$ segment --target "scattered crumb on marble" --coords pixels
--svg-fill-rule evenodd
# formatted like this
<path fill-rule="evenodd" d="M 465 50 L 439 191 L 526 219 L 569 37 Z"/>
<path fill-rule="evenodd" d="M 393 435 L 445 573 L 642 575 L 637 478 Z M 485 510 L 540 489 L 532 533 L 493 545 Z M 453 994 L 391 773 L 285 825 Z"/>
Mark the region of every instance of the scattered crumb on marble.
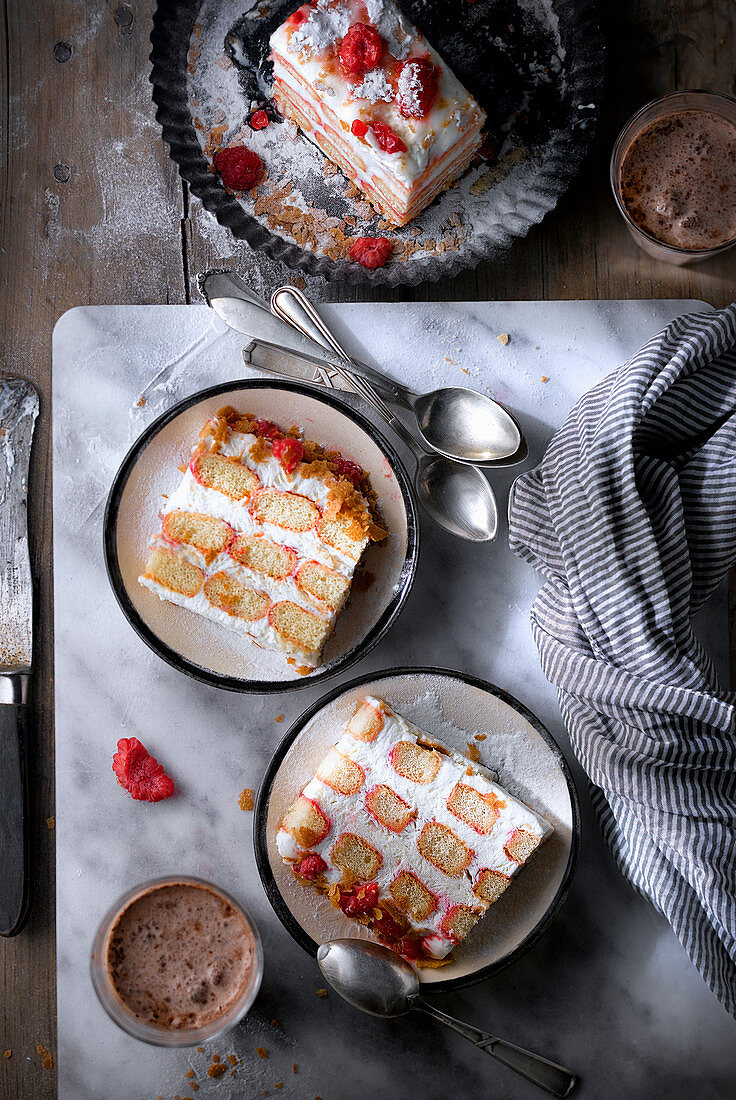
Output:
<path fill-rule="evenodd" d="M 501 344 L 506 345 L 509 343 L 509 333 L 501 333 L 497 338 Z"/>
<path fill-rule="evenodd" d="M 480 753 L 476 745 L 471 742 L 467 742 L 467 749 L 468 747 L 467 757 L 475 763 L 479 762 L 481 758 Z"/>
<path fill-rule="evenodd" d="M 211 1078 L 218 1078 L 224 1074 L 227 1070 L 227 1066 L 222 1063 L 214 1063 L 207 1068 L 207 1075 Z"/>
<path fill-rule="evenodd" d="M 321 998 L 322 998 L 326 997 L 328 992 L 326 988 L 322 988 L 317 990 L 317 996 Z"/>
<path fill-rule="evenodd" d="M 266 1048 L 262 1047 L 257 1047 L 256 1052 L 259 1058 L 263 1059 L 268 1057 L 268 1052 Z"/>
<path fill-rule="evenodd" d="M 473 736 L 476 741 L 483 741 L 486 739 L 487 735 L 483 733 L 479 733 Z"/>
<path fill-rule="evenodd" d="M 47 829 L 52 830 L 55 828 L 55 816 L 49 816 L 46 820 L 46 825 Z"/>
<path fill-rule="evenodd" d="M 282 722 L 284 717 L 283 712 L 275 717 L 275 721 L 278 723 Z"/>
<path fill-rule="evenodd" d="M 254 793 L 252 789 L 246 788 L 241 791 L 238 802 L 239 806 L 242 811 L 252 811 L 254 808 Z"/>
<path fill-rule="evenodd" d="M 542 376 L 541 377 L 541 382 L 543 383 L 547 383 L 549 379 L 548 380 L 548 376 L 544 375 Z"/>

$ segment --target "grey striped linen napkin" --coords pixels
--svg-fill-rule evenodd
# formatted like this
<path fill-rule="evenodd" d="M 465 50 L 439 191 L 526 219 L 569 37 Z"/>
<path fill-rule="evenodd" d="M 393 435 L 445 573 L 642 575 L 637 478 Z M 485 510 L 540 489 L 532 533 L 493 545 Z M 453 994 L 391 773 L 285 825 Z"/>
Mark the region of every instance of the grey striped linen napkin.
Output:
<path fill-rule="evenodd" d="M 593 802 L 605 837 L 624 876 L 665 915 L 698 970 L 729 1012 L 736 1015 L 736 694 L 721 690 L 711 662 L 691 630 L 691 619 L 736 559 L 736 303 L 719 312 L 680 317 L 580 400 L 550 444 L 540 465 L 514 483 L 510 505 L 510 546 L 547 578 L 531 609 L 532 627 L 545 675 L 554 684 L 573 748 L 591 781 Z"/>

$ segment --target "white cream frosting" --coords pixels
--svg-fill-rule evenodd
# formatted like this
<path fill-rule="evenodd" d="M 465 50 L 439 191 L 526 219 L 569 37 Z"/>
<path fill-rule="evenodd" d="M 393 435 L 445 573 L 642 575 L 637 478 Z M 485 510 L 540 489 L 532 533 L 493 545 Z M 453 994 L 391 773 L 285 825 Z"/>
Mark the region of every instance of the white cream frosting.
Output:
<path fill-rule="evenodd" d="M 321 842 L 308 850 L 318 853 L 328 865 L 323 875 L 329 884 L 341 881 L 343 871 L 330 860 L 330 849 L 343 831 L 357 834 L 380 851 L 383 861 L 374 880 L 379 886 L 379 898 L 390 897 L 390 885 L 401 871 L 412 871 L 438 899 L 437 909 L 422 923 L 409 918 L 411 926 L 427 933 L 422 941 L 426 951 L 439 959 L 450 953 L 454 942 L 442 932 L 442 921 L 453 905 L 464 905 L 479 911 L 489 906 L 473 893 L 472 887 L 481 870 L 488 868 L 513 879 L 522 866 L 506 854 L 504 846 L 515 829 L 522 828 L 543 841 L 554 831 L 548 821 L 499 786 L 485 767 L 471 762 L 416 727 L 379 700 L 368 696 L 365 701 L 383 713 L 383 726 L 375 741 L 363 742 L 346 732 L 336 745 L 336 749 L 359 765 L 365 773 L 365 783 L 355 795 L 340 795 L 315 775 L 301 792 L 320 807 L 330 822 L 330 830 Z M 459 876 L 448 876 L 430 862 L 418 851 L 417 840 L 423 826 L 433 820 L 448 826 L 473 852 L 467 870 Z M 447 800 L 458 782 L 471 786 L 484 795 L 491 794 L 503 803 L 490 833 L 482 835 L 447 809 Z M 419 784 L 398 774 L 390 762 L 390 753 L 399 740 L 439 748 L 440 769 L 432 783 Z M 365 807 L 365 794 L 376 785 L 387 785 L 417 812 L 415 819 L 400 833 L 394 833 L 376 820 Z M 285 860 L 295 860 L 305 853 L 289 832 L 280 828 L 276 840 L 279 852 Z"/>

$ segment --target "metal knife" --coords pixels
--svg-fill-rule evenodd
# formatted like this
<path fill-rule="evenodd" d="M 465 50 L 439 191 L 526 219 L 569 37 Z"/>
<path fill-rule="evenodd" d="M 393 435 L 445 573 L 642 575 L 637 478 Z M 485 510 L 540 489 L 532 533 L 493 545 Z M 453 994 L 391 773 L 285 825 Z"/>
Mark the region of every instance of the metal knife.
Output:
<path fill-rule="evenodd" d="M 228 270 L 213 270 L 198 274 L 197 282 L 200 293 L 207 303 L 225 323 L 237 331 L 258 340 L 308 358 L 318 355 L 323 362 L 340 364 L 341 360 L 322 342 L 305 337 L 289 324 L 273 314 L 268 304 L 253 293 L 239 276 Z M 367 379 L 386 399 L 407 407 L 406 399 L 401 396 L 400 390 L 389 377 L 372 369 L 368 364 L 356 360 L 353 370 Z"/>
<path fill-rule="evenodd" d="M 33 606 L 27 523 L 28 471 L 34 428 L 39 408 L 38 394 L 29 382 L 19 379 L 0 380 L 0 935 L 13 936 L 20 931 L 25 921 L 28 905 L 26 796 L 25 756 L 29 713 L 29 693 L 32 664 L 32 628 Z"/>

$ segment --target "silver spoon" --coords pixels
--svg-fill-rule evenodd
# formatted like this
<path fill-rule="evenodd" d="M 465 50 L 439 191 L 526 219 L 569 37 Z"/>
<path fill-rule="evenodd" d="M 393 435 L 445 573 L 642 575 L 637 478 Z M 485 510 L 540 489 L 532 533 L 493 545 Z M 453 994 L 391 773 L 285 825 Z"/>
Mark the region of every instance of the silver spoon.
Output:
<path fill-rule="evenodd" d="M 498 514 L 495 496 L 488 482 L 478 468 L 450 460 L 421 446 L 399 419 L 395 416 L 366 379 L 341 366 L 339 359 L 352 366 L 354 361 L 335 339 L 334 349 L 339 358 L 334 364 L 334 369 L 352 389 L 372 406 L 401 439 L 414 455 L 417 465 L 414 484 L 420 501 L 427 512 L 437 524 L 457 536 L 473 542 L 491 541 L 496 537 L 498 526 Z"/>
<path fill-rule="evenodd" d="M 369 378 L 373 385 L 393 402 L 413 411 L 423 440 L 438 453 L 457 461 L 474 464 L 511 465 L 523 461 L 527 453 L 527 447 L 518 424 L 510 414 L 491 398 L 465 387 L 443 387 L 421 395 L 354 359 L 353 366 L 356 372 Z M 344 357 L 345 352 L 320 315 L 303 293 L 288 284 L 274 291 L 271 298 L 271 312 L 328 351 Z"/>
<path fill-rule="evenodd" d="M 325 978 L 336 991 L 353 1006 L 372 1015 L 391 1018 L 403 1015 L 412 1010 L 421 1012 L 444 1024 L 525 1078 L 559 1099 L 570 1095 L 578 1080 L 574 1074 L 559 1065 L 449 1016 L 419 996 L 419 979 L 411 965 L 389 949 L 367 941 L 352 939 L 336 939 L 320 946 L 317 953 L 318 964 Z"/>

